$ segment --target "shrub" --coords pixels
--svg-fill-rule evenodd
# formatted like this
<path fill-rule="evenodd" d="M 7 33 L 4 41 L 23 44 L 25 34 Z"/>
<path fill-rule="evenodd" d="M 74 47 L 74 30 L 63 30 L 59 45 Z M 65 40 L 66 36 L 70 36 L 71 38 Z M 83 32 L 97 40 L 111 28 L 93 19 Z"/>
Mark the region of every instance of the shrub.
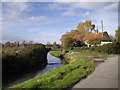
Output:
<path fill-rule="evenodd" d="M 7 75 L 11 73 L 11 74 L 17 72 L 17 71 L 26 69 L 37 64 L 42 65 L 46 65 L 47 63 L 47 54 L 48 50 L 46 49 L 44 45 L 40 44 L 34 44 L 24 47 L 15 47 L 9 48 L 11 47 L 6 47 L 2 49 L 2 63 L 3 75 Z"/>
<path fill-rule="evenodd" d="M 106 44 L 102 46 L 98 46 L 89 48 L 89 50 L 93 51 L 94 49 L 94 51 L 106 53 L 111 54 L 120 54 L 120 43 L 116 42 L 118 43 L 112 43 Z"/>

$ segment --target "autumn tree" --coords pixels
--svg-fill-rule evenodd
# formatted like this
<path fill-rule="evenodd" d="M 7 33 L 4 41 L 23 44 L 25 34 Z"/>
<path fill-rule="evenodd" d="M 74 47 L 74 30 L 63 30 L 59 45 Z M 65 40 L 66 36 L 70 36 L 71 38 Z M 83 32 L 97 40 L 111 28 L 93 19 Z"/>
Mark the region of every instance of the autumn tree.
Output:
<path fill-rule="evenodd" d="M 79 23 L 77 27 L 77 30 L 82 32 L 84 33 L 93 32 L 91 31 L 95 30 L 95 25 L 91 23 L 93 22 L 89 20 L 87 20 L 87 21 Z"/>
<path fill-rule="evenodd" d="M 74 38 L 69 35 L 66 34 L 61 36 L 63 37 L 60 39 L 64 48 L 68 47 L 72 47 L 74 45 L 75 39 L 72 39 Z"/>

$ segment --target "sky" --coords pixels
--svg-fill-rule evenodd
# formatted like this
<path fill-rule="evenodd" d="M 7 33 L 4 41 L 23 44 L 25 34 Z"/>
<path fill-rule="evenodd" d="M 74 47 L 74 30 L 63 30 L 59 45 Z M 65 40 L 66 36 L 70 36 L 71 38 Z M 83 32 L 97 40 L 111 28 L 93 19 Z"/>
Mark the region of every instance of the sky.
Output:
<path fill-rule="evenodd" d="M 107 31 L 109 35 L 115 36 L 115 32 L 114 30 L 118 28 L 118 3 L 116 2 L 69 2 L 57 2 L 59 1 L 51 2 L 28 2 L 24 0 L 26 2 L 2 2 L 2 6 L 0 11 L 0 13 L 2 9 L 2 16 L 0 19 L 2 22 L 2 41 L 3 43 L 7 41 L 30 41 L 39 42 L 45 44 L 49 42 L 50 43 L 56 42 L 60 44 L 61 43 L 60 40 L 61 35 L 68 31 L 75 29 L 77 28 L 78 23 L 83 22 L 87 20 L 91 20 L 96 26 L 96 30 L 98 27 L 99 31 L 103 31 L 101 29 L 101 20 L 103 20 L 104 26 L 104 31 Z"/>

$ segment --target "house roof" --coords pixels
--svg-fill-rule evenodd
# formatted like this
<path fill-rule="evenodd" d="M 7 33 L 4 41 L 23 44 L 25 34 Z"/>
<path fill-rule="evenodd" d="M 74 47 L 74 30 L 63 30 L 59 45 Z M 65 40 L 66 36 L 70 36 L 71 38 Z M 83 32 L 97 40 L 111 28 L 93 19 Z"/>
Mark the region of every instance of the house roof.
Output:
<path fill-rule="evenodd" d="M 86 35 L 75 35 L 74 38 L 77 39 L 83 40 L 83 37 Z"/>
<path fill-rule="evenodd" d="M 99 38 L 105 37 L 103 35 L 104 32 L 99 32 L 97 33 L 93 33 L 82 35 L 75 35 L 74 37 L 75 39 L 84 40 L 89 40 Z"/>
<path fill-rule="evenodd" d="M 83 38 L 83 40 L 89 40 L 98 38 L 102 38 L 103 36 L 102 37 L 103 33 L 104 32 L 98 32 L 100 33 L 96 33 L 86 34 Z"/>

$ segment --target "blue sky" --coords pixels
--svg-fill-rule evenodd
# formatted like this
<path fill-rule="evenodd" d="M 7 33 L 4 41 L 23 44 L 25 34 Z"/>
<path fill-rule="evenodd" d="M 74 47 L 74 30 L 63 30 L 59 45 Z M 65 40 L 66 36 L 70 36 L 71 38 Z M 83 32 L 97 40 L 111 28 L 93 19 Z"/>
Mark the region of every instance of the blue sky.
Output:
<path fill-rule="evenodd" d="M 105 21 L 104 22 L 104 30 L 107 30 L 110 35 L 115 35 L 114 30 L 117 29 L 118 25 L 118 10 L 117 12 L 118 7 L 116 2 L 88 2 L 90 3 L 86 2 L 3 2 L 2 5 L 2 36 L 3 42 L 10 41 L 22 41 L 24 40 L 29 41 L 31 40 L 37 42 L 44 43 L 50 42 L 52 43 L 56 41 L 58 43 L 60 43 L 60 39 L 61 35 L 68 31 L 69 31 L 76 28 L 78 24 L 79 23 L 86 20 L 92 20 L 92 21 L 101 32 L 101 20 Z"/>

